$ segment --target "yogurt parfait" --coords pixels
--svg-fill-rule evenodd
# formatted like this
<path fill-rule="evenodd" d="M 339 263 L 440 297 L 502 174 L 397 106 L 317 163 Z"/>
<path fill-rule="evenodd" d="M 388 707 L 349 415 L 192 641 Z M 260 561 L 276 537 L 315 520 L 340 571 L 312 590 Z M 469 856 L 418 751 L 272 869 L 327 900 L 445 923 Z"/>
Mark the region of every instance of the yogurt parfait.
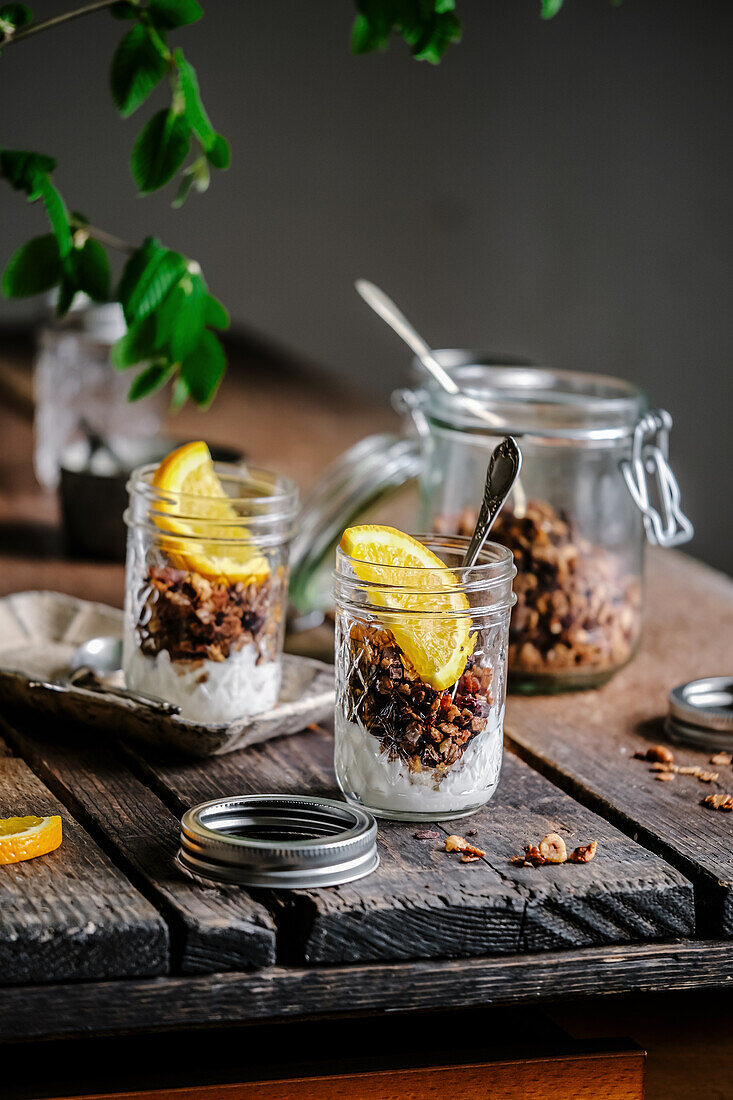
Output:
<path fill-rule="evenodd" d="M 288 479 L 249 467 L 213 463 L 205 442 L 194 442 L 177 449 L 158 466 L 135 470 L 130 485 L 124 651 L 124 671 L 127 687 L 179 705 L 182 717 L 201 724 L 227 724 L 271 709 L 277 702 L 281 677 L 281 659 L 287 591 L 287 556 L 297 505 L 297 489 Z"/>
<path fill-rule="evenodd" d="M 511 582 L 515 572 L 510 551 L 491 543 L 484 548 L 476 566 L 467 571 L 459 567 L 469 541 L 460 537 L 413 537 L 389 527 L 366 525 L 347 529 L 340 543 L 334 580 L 336 603 L 336 662 L 335 771 L 345 797 L 382 817 L 417 821 L 468 815 L 489 800 L 497 785 L 501 769 L 509 618 L 514 599 Z"/>

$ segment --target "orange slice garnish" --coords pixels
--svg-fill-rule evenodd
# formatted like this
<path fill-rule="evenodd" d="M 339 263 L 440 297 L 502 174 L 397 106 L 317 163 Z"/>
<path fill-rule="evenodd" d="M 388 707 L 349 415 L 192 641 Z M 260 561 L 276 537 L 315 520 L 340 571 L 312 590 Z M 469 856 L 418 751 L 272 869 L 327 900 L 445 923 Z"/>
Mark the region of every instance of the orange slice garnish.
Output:
<path fill-rule="evenodd" d="M 399 585 L 410 590 L 403 592 L 391 587 L 369 589 L 369 599 L 391 613 L 382 620 L 422 679 L 437 690 L 445 690 L 458 680 L 475 645 L 476 635 L 470 636 L 471 621 L 468 602 L 464 593 L 460 591 L 458 579 L 434 553 L 417 540 L 395 528 L 377 525 L 362 525 L 349 528 L 343 534 L 339 547 L 351 558 L 354 571 L 359 580 L 378 585 Z M 400 567 L 399 575 L 390 567 Z"/>
<path fill-rule="evenodd" d="M 173 451 L 162 461 L 153 475 L 152 485 L 163 493 L 172 494 L 168 500 L 164 497 L 155 505 L 155 521 L 160 528 L 185 538 L 164 538 L 160 541 L 175 565 L 214 580 L 223 579 L 231 583 L 239 581 L 250 582 L 263 579 L 270 572 L 267 560 L 251 542 L 249 532 L 233 506 L 217 475 L 206 443 L 198 441 L 189 443 Z M 219 542 L 217 540 L 243 540 L 238 542 Z"/>

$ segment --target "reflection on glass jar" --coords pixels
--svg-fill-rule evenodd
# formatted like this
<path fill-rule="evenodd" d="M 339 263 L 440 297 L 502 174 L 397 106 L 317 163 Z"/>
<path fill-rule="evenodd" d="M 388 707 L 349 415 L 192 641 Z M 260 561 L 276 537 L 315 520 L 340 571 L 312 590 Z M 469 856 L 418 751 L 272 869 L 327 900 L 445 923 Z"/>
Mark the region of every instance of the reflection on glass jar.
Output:
<path fill-rule="evenodd" d="M 430 569 L 430 584 L 415 576 L 426 568 L 381 566 L 378 586 L 358 578 L 354 561 L 339 549 L 334 580 L 336 607 L 336 665 L 335 766 L 338 783 L 346 798 L 383 817 L 408 820 L 430 820 L 469 814 L 487 802 L 496 788 L 501 767 L 509 618 L 514 599 L 512 593 L 513 563 L 507 549 L 488 543 L 474 568 L 467 570 L 460 567 L 469 539 L 420 536 L 421 541 L 447 565 L 445 569 Z M 466 642 L 447 684 L 437 680 L 429 655 L 446 634 Z"/>
<path fill-rule="evenodd" d="M 271 709 L 278 699 L 288 582 L 288 553 L 297 507 L 297 487 L 288 479 L 254 468 L 217 462 L 213 467 L 226 494 L 229 516 L 222 521 L 219 499 L 154 487 L 155 465 L 135 470 L 129 483 L 130 505 L 125 517 L 128 527 L 124 652 L 126 686 L 180 705 L 182 717 L 204 724 L 222 724 Z"/>
<path fill-rule="evenodd" d="M 632 658 L 640 638 L 645 527 L 652 541 L 671 546 L 691 537 L 691 526 L 677 508 L 676 484 L 666 461 L 666 437 L 671 422 L 667 413 L 648 413 L 645 394 L 626 381 L 600 376 L 535 368 L 483 366 L 467 352 L 437 353 L 465 392 L 485 409 L 493 424 L 489 424 L 461 399 L 429 385 L 403 395 L 422 434 L 421 526 L 443 533 L 471 533 L 490 453 L 505 433 L 517 437 L 523 456 L 521 482 L 493 528 L 492 537 L 513 551 L 518 573 L 515 583 L 517 605 L 512 616 L 509 652 L 510 687 L 525 692 L 589 688 L 602 684 Z"/>

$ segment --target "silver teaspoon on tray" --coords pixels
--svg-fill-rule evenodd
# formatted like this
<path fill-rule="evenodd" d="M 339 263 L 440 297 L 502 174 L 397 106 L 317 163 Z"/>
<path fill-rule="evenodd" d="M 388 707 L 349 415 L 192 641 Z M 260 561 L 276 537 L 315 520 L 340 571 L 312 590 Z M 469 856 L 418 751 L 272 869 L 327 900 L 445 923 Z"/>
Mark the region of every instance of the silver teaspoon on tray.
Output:
<path fill-rule="evenodd" d="M 114 636 L 100 636 L 88 640 L 75 648 L 70 658 L 68 672 L 55 681 L 32 681 L 29 686 L 40 686 L 57 691 L 64 691 L 74 687 L 87 689 L 128 700 L 165 714 L 174 715 L 180 714 L 180 707 L 148 694 L 108 685 L 101 681 L 101 677 L 120 671 L 122 667 L 122 639 Z"/>

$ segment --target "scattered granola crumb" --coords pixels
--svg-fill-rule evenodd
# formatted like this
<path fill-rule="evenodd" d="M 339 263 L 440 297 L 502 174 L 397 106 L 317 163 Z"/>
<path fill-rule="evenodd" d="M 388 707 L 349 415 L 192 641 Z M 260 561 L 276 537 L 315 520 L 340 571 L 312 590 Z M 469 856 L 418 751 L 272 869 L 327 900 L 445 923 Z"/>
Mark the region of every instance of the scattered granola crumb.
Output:
<path fill-rule="evenodd" d="M 684 766 L 675 764 L 666 764 L 657 762 L 652 764 L 650 771 L 656 773 L 655 778 L 664 781 L 666 775 L 667 779 L 672 778 L 674 774 L 694 776 L 702 782 L 708 783 L 716 781 L 719 777 L 719 773 L 706 771 L 697 765 L 688 765 Z"/>
<path fill-rule="evenodd" d="M 722 751 L 713 755 L 710 760 L 711 764 L 719 766 L 729 766 L 733 761 L 733 757 L 729 752 Z"/>
<path fill-rule="evenodd" d="M 547 862 L 541 852 L 539 847 L 535 845 L 529 844 L 525 846 L 525 863 L 534 866 L 539 866 L 543 865 Z"/>
<path fill-rule="evenodd" d="M 658 744 L 650 747 L 644 752 L 636 752 L 634 755 L 635 758 L 657 763 L 670 764 L 674 761 L 674 753 L 666 746 Z"/>
<path fill-rule="evenodd" d="M 441 835 L 439 831 L 430 829 L 415 831 L 414 837 L 421 840 L 436 839 L 440 837 Z"/>
<path fill-rule="evenodd" d="M 466 836 L 468 837 L 477 835 L 478 830 L 474 828 L 471 828 L 473 829 L 466 830 Z"/>
<path fill-rule="evenodd" d="M 657 772 L 654 777 L 656 781 L 667 782 L 675 780 L 675 773 L 668 770 Z"/>
<path fill-rule="evenodd" d="M 560 864 L 567 860 L 567 852 L 566 845 L 562 837 L 556 833 L 549 833 L 540 842 L 539 849 L 546 863 Z"/>
<path fill-rule="evenodd" d="M 460 863 L 474 863 L 480 861 L 481 857 L 479 855 L 467 853 L 460 857 Z"/>
<path fill-rule="evenodd" d="M 448 853 L 454 851 L 471 854 L 478 858 L 486 856 L 485 851 L 473 845 L 463 837 L 458 835 L 449 835 L 445 841 L 445 849 Z"/>
<path fill-rule="evenodd" d="M 511 864 L 520 865 L 525 865 L 526 862 L 524 854 L 519 854 L 511 857 L 509 861 Z"/>
<path fill-rule="evenodd" d="M 710 808 L 724 812 L 729 812 L 733 811 L 733 795 L 719 794 L 712 794 L 705 797 L 701 802 Z"/>
<path fill-rule="evenodd" d="M 569 862 L 578 863 L 585 863 L 589 862 L 595 857 L 597 849 L 597 843 L 594 839 L 589 844 L 576 847 L 570 854 L 568 858 Z"/>

